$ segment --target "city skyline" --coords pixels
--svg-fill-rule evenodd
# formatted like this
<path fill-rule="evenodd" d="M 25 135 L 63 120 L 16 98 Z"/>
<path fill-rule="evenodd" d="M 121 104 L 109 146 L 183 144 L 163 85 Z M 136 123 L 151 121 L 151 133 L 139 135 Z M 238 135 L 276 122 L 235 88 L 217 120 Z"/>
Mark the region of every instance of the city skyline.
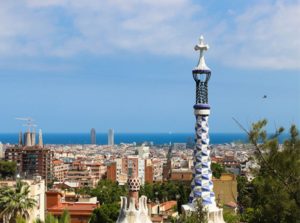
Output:
<path fill-rule="evenodd" d="M 156 1 L 145 1 L 122 4 L 98 2 L 92 0 L 82 5 L 76 1 L 42 1 L 30 0 L 20 3 L 5 1 L 0 3 L 1 20 L 0 49 L 0 93 L 5 96 L 1 101 L 0 133 L 20 132 L 22 125 L 14 117 L 33 117 L 44 132 L 89 132 L 91 126 L 104 133 L 111 127 L 118 132 L 193 132 L 193 107 L 194 84 L 191 78 L 191 71 L 196 65 L 197 52 L 192 51 L 195 40 L 203 33 L 212 48 L 207 56 L 212 73 L 210 84 L 210 104 L 213 110 L 210 123 L 211 132 L 220 133 L 235 133 L 242 132 L 232 119 L 236 118 L 247 128 L 256 121 L 265 117 L 269 120 L 271 131 L 280 126 L 288 128 L 293 123 L 300 125 L 300 102 L 299 50 L 298 30 L 299 22 L 297 15 L 300 8 L 299 1 L 262 1 L 247 2 L 227 1 L 220 3 L 216 1 L 211 2 L 183 0 L 162 2 Z M 109 26 L 100 21 L 110 21 Z M 167 7 L 170 13 L 165 13 Z"/>

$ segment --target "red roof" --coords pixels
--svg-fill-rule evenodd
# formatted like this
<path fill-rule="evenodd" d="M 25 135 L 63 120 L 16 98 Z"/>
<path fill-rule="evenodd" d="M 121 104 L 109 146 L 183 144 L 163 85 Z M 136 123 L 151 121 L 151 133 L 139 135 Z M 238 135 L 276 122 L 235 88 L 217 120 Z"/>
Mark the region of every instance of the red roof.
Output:
<path fill-rule="evenodd" d="M 54 165 L 59 165 L 63 163 L 63 161 L 59 160 L 54 160 L 52 161 Z"/>
<path fill-rule="evenodd" d="M 90 216 L 92 213 L 94 209 L 98 207 L 98 201 L 97 203 L 77 202 L 61 202 L 61 200 L 62 194 L 56 191 L 48 191 L 47 193 L 46 191 L 47 197 L 47 211 L 57 216 L 62 214 L 64 210 L 68 210 L 71 216 Z"/>

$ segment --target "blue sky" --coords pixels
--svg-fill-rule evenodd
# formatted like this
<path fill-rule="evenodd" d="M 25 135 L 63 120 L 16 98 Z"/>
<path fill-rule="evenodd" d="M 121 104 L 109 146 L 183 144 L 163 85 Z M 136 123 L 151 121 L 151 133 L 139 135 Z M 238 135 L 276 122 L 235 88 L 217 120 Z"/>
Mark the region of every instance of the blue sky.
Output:
<path fill-rule="evenodd" d="M 0 101 L 1 108 L 0 132 L 16 132 L 23 128 L 21 122 L 14 117 L 33 117 L 44 132 L 87 132 L 93 127 L 99 132 L 105 132 L 110 128 L 114 128 L 116 132 L 193 132 L 194 122 L 193 109 L 194 97 L 194 83 L 191 72 L 198 59 L 198 53 L 192 50 L 199 37 L 202 33 L 211 48 L 206 54 L 206 62 L 213 72 L 209 85 L 209 102 L 212 108 L 210 123 L 211 132 L 241 132 L 231 117 L 238 119 L 245 127 L 262 118 L 268 118 L 271 131 L 277 126 L 288 126 L 293 123 L 300 124 L 300 28 L 300 1 L 272 1 L 264 0 L 246 1 L 228 0 L 224 1 L 160 0 L 115 0 L 111 1 L 97 0 L 36 0 L 14 1 L 5 0 L 0 2 Z M 267 95 L 268 99 L 262 99 L 263 95 Z"/>

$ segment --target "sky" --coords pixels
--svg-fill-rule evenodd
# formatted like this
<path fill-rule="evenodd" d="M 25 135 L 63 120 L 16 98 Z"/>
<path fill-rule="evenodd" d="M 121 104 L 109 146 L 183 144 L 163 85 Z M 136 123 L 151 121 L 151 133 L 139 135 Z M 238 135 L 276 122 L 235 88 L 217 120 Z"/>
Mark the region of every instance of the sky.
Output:
<path fill-rule="evenodd" d="M 209 1 L 197 0 L 84 0 L 1 0 L 0 8 L 0 133 L 17 132 L 25 128 L 22 121 L 14 119 L 18 117 L 32 117 L 38 126 L 45 132 L 58 133 L 89 132 L 92 127 L 98 132 L 106 132 L 110 127 L 121 133 L 193 132 L 195 119 L 193 113 L 193 105 L 195 101 L 195 85 L 192 75 L 192 70 L 197 64 L 199 53 L 193 49 L 202 34 L 211 48 L 205 54 L 206 62 L 213 72 L 209 84 L 209 102 L 211 106 L 210 131 L 216 133 L 233 133 L 242 131 L 232 119 L 236 119 L 248 129 L 254 121 L 267 118 L 269 122 L 268 130 L 273 131 L 280 126 L 288 127 L 292 124 L 300 125 L 300 1 L 266 0 L 243 1 L 237 0 L 213 0 Z"/>

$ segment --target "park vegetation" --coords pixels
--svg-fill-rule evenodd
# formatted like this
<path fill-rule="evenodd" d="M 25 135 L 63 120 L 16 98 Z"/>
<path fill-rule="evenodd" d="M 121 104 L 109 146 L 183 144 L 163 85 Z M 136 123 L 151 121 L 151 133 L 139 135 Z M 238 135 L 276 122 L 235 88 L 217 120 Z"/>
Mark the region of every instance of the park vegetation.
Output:
<path fill-rule="evenodd" d="M 248 131 L 244 129 L 248 134 L 250 143 L 255 147 L 255 159 L 259 167 L 253 170 L 254 178 L 250 183 L 245 177 L 238 177 L 238 202 L 240 210 L 241 221 L 252 223 L 271 223 L 276 222 L 280 223 L 291 222 L 300 222 L 300 143 L 298 130 L 295 125 L 290 126 L 289 137 L 280 145 L 280 137 L 284 131 L 282 127 L 276 130 L 274 134 L 270 136 L 265 130 L 267 123 L 265 119 L 252 125 L 252 129 Z"/>
<path fill-rule="evenodd" d="M 16 162 L 12 162 L 8 161 L 0 160 L 0 179 L 12 178 L 15 177 L 16 173 L 16 171 L 17 167 Z"/>

